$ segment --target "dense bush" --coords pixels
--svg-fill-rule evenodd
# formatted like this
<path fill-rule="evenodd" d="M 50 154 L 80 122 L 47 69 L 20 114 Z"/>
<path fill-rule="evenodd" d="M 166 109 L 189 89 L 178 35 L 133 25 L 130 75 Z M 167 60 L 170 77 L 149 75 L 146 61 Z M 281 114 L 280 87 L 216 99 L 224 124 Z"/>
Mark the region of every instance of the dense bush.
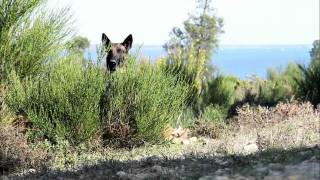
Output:
<path fill-rule="evenodd" d="M 193 120 L 193 123 L 187 128 L 190 128 L 193 136 L 202 136 L 212 138 L 218 138 L 222 132 L 225 126 L 226 121 L 225 120 L 227 115 L 227 111 L 225 107 L 209 105 L 210 106 L 205 107 L 202 113 L 198 118 Z"/>
<path fill-rule="evenodd" d="M 228 110 L 228 117 L 231 117 L 237 114 L 236 109 L 241 106 L 247 103 L 251 105 L 274 106 L 280 102 L 288 101 L 295 98 L 298 89 L 298 85 L 296 82 L 297 79 L 301 79 L 302 75 L 300 70 L 297 65 L 293 63 L 289 63 L 287 67 L 283 70 L 269 69 L 267 79 L 265 80 L 255 76 L 251 76 L 248 80 L 240 80 L 234 77 L 221 75 L 215 77 L 208 82 L 207 89 L 203 96 L 203 100 L 204 106 L 212 105 L 216 105 L 221 106 Z"/>
<path fill-rule="evenodd" d="M 44 136 L 53 140 L 57 137 L 64 138 L 75 144 L 79 143 L 91 137 L 97 131 L 99 120 L 99 101 L 104 85 L 104 77 L 100 70 L 96 66 L 89 64 L 85 65 L 76 60 L 72 57 L 66 57 L 66 58 L 48 65 L 43 73 L 33 78 L 22 81 L 14 74 L 11 74 L 11 85 L 6 99 L 7 103 L 14 112 L 27 116 L 28 120 L 32 123 L 37 135 Z"/>
<path fill-rule="evenodd" d="M 202 119 L 208 122 L 219 123 L 224 123 L 226 118 L 227 112 L 225 107 L 209 105 L 210 106 L 205 107 L 205 108 L 202 114 L 201 115 L 201 119 Z"/>
<path fill-rule="evenodd" d="M 216 105 L 221 106 L 227 108 L 235 102 L 237 96 L 236 93 L 236 88 L 238 83 L 239 85 L 240 80 L 232 76 L 227 76 L 219 75 L 208 82 L 208 85 L 206 93 L 204 95 L 203 102 L 207 105 Z"/>
<path fill-rule="evenodd" d="M 312 50 L 310 51 L 311 61 L 310 65 L 307 67 L 301 65 L 299 66 L 303 73 L 303 75 L 301 79 L 297 79 L 298 87 L 298 94 L 302 99 L 310 101 L 315 106 L 319 104 L 320 102 L 320 40 L 315 40 L 317 41 L 314 41 Z"/>
<path fill-rule="evenodd" d="M 187 103 L 191 107 L 197 112 L 199 108 L 199 104 L 200 96 L 204 88 L 205 84 L 205 74 L 207 73 L 206 62 L 206 58 L 204 52 L 200 51 L 201 52 L 196 52 L 192 46 L 186 48 L 176 48 L 174 52 L 169 53 L 165 59 L 159 59 L 157 63 L 165 73 L 175 76 L 178 80 L 183 81 L 188 84 L 191 88 L 188 94 L 188 98 Z"/>
<path fill-rule="evenodd" d="M 183 110 L 187 96 L 188 86 L 182 82 L 178 81 L 174 76 L 165 73 L 160 69 L 150 64 L 148 65 L 141 66 L 141 68 L 130 59 L 127 67 L 119 70 L 109 75 L 107 79 L 105 97 L 103 98 L 102 105 L 104 106 L 102 114 L 103 120 L 104 139 L 110 139 L 129 140 L 133 138 L 138 138 L 149 141 L 161 140 L 163 130 L 168 123 L 176 121 L 179 113 Z"/>
<path fill-rule="evenodd" d="M 19 77 L 23 78 L 32 75 L 37 75 L 42 69 L 44 64 L 55 56 L 59 54 L 59 51 L 65 37 L 67 37 L 70 31 L 68 9 L 57 10 L 53 11 L 45 11 L 43 0 L 2 0 L 0 3 L 0 81 L 6 81 L 8 75 L 13 69 Z"/>
<path fill-rule="evenodd" d="M 5 102 L 5 96 L 7 89 L 6 85 L 0 83 L 0 126 L 6 125 L 10 123 L 11 122 L 13 118 L 13 114 L 8 107 Z"/>

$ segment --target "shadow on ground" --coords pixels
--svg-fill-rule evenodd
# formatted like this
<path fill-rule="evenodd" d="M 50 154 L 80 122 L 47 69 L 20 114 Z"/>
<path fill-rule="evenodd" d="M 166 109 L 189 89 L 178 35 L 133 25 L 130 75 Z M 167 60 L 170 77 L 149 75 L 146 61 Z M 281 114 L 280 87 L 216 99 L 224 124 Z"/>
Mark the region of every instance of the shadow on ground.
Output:
<path fill-rule="evenodd" d="M 176 158 L 172 158 L 153 156 L 145 158 L 139 160 L 123 162 L 111 160 L 104 161 L 97 165 L 84 167 L 78 170 L 65 172 L 51 171 L 47 171 L 31 173 L 21 176 L 9 177 L 13 179 L 200 179 L 218 179 L 222 177 L 226 179 L 289 179 L 293 178 L 298 179 L 320 179 L 320 146 L 319 145 L 309 148 L 303 148 L 287 150 L 271 150 L 246 156 L 236 155 L 225 156 L 209 154 L 190 154 L 182 156 Z"/>

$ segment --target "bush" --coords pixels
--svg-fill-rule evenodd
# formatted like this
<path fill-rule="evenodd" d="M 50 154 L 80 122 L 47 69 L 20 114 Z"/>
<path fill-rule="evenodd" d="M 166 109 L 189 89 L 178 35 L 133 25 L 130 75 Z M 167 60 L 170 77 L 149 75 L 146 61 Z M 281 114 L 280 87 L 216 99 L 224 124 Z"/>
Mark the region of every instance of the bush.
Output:
<path fill-rule="evenodd" d="M 59 55 L 63 41 L 68 35 L 70 32 L 69 24 L 70 16 L 68 13 L 68 9 L 63 9 L 54 11 L 48 11 L 43 8 L 45 6 L 43 0 L 2 0 L 0 3 L 0 75 L 0 81 L 6 81 L 9 73 L 14 70 L 20 78 L 23 78 L 32 75 L 37 75 L 43 68 L 44 64 L 55 56 Z"/>
<path fill-rule="evenodd" d="M 193 135 L 198 136 L 205 136 L 211 138 L 218 138 L 221 134 L 225 126 L 225 121 L 227 113 L 227 109 L 223 107 L 219 106 L 216 106 L 210 105 L 206 107 L 205 107 L 200 117 L 197 118 L 189 128 L 191 129 Z"/>
<path fill-rule="evenodd" d="M 219 75 L 208 82 L 208 87 L 203 99 L 204 99 L 204 103 L 207 105 L 216 105 L 228 108 L 235 102 L 236 98 L 236 87 L 239 82 L 240 81 L 236 78 L 232 76 L 225 76 Z"/>
<path fill-rule="evenodd" d="M 133 62 L 134 58 L 129 58 L 129 62 L 126 68 L 121 69 L 109 75 L 107 79 L 105 96 L 102 102 L 103 108 L 102 116 L 103 118 L 103 123 L 104 139 L 108 140 L 113 139 L 117 139 L 125 143 L 134 138 L 137 138 L 152 142 L 163 139 L 162 133 L 168 123 L 176 121 L 178 115 L 183 109 L 186 101 L 188 89 L 187 85 L 179 81 L 172 75 L 164 73 L 161 69 L 157 68 L 150 64 L 149 65 L 145 64 L 140 68 Z"/>
<path fill-rule="evenodd" d="M 311 61 L 309 67 L 306 67 L 301 65 L 299 66 L 303 73 L 303 75 L 301 79 L 297 79 L 298 87 L 298 94 L 300 98 L 310 101 L 314 106 L 317 106 L 320 102 L 320 40 L 315 40 L 317 41 L 314 41 L 312 50 L 310 51 Z"/>
<path fill-rule="evenodd" d="M 298 88 L 298 93 L 299 95 L 302 99 L 310 101 L 314 106 L 317 106 L 320 102 L 320 63 L 314 63 L 314 64 L 309 66 L 309 67 L 300 66 L 301 69 L 303 73 L 303 79 L 297 81 L 299 85 Z"/>
<path fill-rule="evenodd" d="M 20 169 L 27 168 L 39 168 L 45 165 L 47 157 L 45 150 L 37 147 L 31 148 L 28 144 L 25 138 L 22 134 L 17 133 L 15 129 L 8 127 L 0 126 L 0 176 L 3 174 L 8 174 Z"/>
<path fill-rule="evenodd" d="M 104 77 L 101 71 L 96 66 L 88 64 L 84 65 L 71 57 L 68 57 L 48 65 L 43 73 L 31 79 L 20 81 L 16 75 L 11 73 L 11 85 L 6 99 L 9 106 L 12 110 L 18 114 L 24 114 L 33 125 L 33 128 L 37 130 L 31 135 L 39 135 L 53 140 L 57 137 L 68 139 L 72 144 L 77 144 L 91 137 L 97 130 L 99 123 L 99 101 L 103 91 L 104 83 Z"/>
<path fill-rule="evenodd" d="M 219 123 L 223 123 L 226 118 L 227 114 L 227 112 L 225 108 L 223 107 L 210 105 L 205 108 L 201 117 L 204 120 L 208 122 Z"/>
<path fill-rule="evenodd" d="M 273 107 L 251 106 L 247 104 L 241 107 L 237 110 L 239 115 L 235 117 L 236 122 L 241 126 L 252 127 L 252 128 L 261 127 L 271 126 L 278 123 L 289 119 L 295 117 L 295 118 L 302 117 L 314 114 L 316 112 L 310 103 L 306 102 L 307 103 L 300 103 L 296 101 L 285 103 L 280 103 Z"/>
<path fill-rule="evenodd" d="M 12 111 L 11 113 L 8 107 L 5 102 L 5 96 L 7 89 L 6 85 L 0 83 L 0 126 L 7 125 L 13 120 L 13 116 Z"/>
<path fill-rule="evenodd" d="M 191 46 L 185 48 L 181 48 L 177 47 L 173 52 L 169 53 L 165 59 L 158 59 L 157 63 L 165 73 L 170 74 L 175 77 L 179 80 L 187 83 L 190 87 L 188 94 L 187 104 L 195 111 L 195 113 L 199 113 L 200 96 L 204 89 L 206 76 L 208 73 L 208 68 L 207 68 L 205 52 L 200 50 L 198 53 L 194 48 L 192 44 Z"/>

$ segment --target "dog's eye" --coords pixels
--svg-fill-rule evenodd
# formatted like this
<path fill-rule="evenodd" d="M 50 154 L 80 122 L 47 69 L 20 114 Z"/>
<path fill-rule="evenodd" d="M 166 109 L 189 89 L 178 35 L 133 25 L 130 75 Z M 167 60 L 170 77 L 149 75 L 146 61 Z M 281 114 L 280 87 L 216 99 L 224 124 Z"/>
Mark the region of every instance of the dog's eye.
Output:
<path fill-rule="evenodd" d="M 117 51 L 117 53 L 122 53 L 122 49 L 118 48 Z"/>

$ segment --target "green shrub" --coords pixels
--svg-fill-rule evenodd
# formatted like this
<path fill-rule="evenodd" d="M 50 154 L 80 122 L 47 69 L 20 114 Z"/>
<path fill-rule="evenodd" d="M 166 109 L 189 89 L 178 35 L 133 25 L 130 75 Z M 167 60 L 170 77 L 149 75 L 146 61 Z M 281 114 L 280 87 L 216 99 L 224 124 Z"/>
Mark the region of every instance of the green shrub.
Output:
<path fill-rule="evenodd" d="M 287 101 L 293 98 L 294 98 L 297 93 L 298 88 L 298 84 L 296 83 L 296 79 L 301 79 L 302 77 L 302 73 L 297 64 L 293 63 L 289 63 L 286 68 L 282 71 L 277 71 L 273 69 L 269 69 L 268 74 L 268 78 L 266 82 L 266 88 L 261 87 L 262 91 L 264 90 L 269 90 L 271 95 L 267 98 L 265 99 L 266 103 L 264 104 L 270 104 L 274 105 L 281 101 Z M 262 104 L 264 103 L 259 103 Z"/>
<path fill-rule="evenodd" d="M 298 83 L 298 93 L 299 97 L 303 99 L 303 100 L 307 100 L 311 102 L 314 106 L 317 106 L 320 102 L 320 63 L 314 63 L 308 67 L 300 66 L 301 69 L 303 73 L 303 79 L 297 81 Z"/>
<path fill-rule="evenodd" d="M 205 52 L 201 50 L 198 53 L 192 45 L 188 46 L 190 47 L 185 48 L 181 48 L 177 47 L 173 52 L 169 53 L 165 59 L 159 59 L 157 63 L 161 65 L 160 66 L 165 73 L 170 74 L 180 80 L 186 83 L 191 87 L 188 94 L 188 98 L 187 103 L 197 114 L 199 111 L 200 96 L 204 89 L 205 84 L 206 74 L 208 74 L 208 71 Z"/>
<path fill-rule="evenodd" d="M 187 97 L 188 87 L 183 82 L 177 81 L 176 77 L 165 73 L 160 69 L 150 64 L 146 64 L 140 67 L 134 63 L 134 59 L 130 58 L 127 67 L 119 70 L 109 75 L 107 79 L 105 97 L 102 103 L 104 106 L 103 111 L 104 135 L 105 139 L 110 139 L 129 140 L 132 138 L 140 138 L 152 142 L 163 139 L 162 134 L 165 127 L 168 123 L 176 121 L 179 113 L 183 110 Z"/>
<path fill-rule="evenodd" d="M 203 99 L 204 99 L 204 103 L 207 105 L 215 105 L 222 106 L 226 108 L 227 108 L 235 102 L 236 98 L 236 87 L 239 81 L 238 79 L 232 76 L 225 76 L 219 75 L 218 77 L 214 78 L 210 81 L 208 83 L 208 87 Z"/>
<path fill-rule="evenodd" d="M 219 123 L 223 123 L 226 118 L 227 114 L 227 112 L 226 108 L 218 106 L 217 106 L 210 105 L 205 108 L 201 117 L 201 119 L 202 119 L 209 122 Z"/>
<path fill-rule="evenodd" d="M 225 107 L 209 105 L 210 106 L 205 107 L 200 117 L 193 122 L 192 126 L 189 126 L 192 132 L 192 135 L 197 136 L 203 136 L 212 138 L 216 138 L 220 136 L 222 132 L 225 127 L 226 118 L 227 114 L 227 110 Z"/>
<path fill-rule="evenodd" d="M 293 63 L 289 63 L 284 70 L 268 69 L 267 79 L 265 80 L 255 76 L 253 76 L 248 80 L 243 82 L 237 87 L 238 91 L 241 95 L 242 99 L 240 98 L 242 104 L 248 103 L 252 105 L 274 106 L 280 102 L 288 101 L 295 98 L 297 91 L 298 86 L 295 79 L 301 79 L 302 75 L 300 70 L 297 64 Z"/>
<path fill-rule="evenodd" d="M 311 102 L 314 106 L 317 106 L 320 102 L 320 42 L 319 40 L 315 40 L 313 44 L 313 47 L 310 52 L 311 60 L 311 64 L 307 67 L 300 65 L 299 67 L 303 73 L 302 72 L 303 75 L 301 79 L 296 79 L 296 81 L 298 85 L 298 96 L 304 100 L 307 100 Z"/>
<path fill-rule="evenodd" d="M 37 135 L 44 136 L 54 140 L 57 137 L 64 138 L 75 144 L 82 142 L 93 135 L 97 131 L 99 120 L 99 102 L 104 86 L 104 77 L 100 70 L 95 65 L 84 65 L 76 60 L 72 57 L 66 57 L 66 58 L 48 65 L 43 73 L 33 78 L 22 81 L 14 74 L 11 75 L 11 85 L 6 99 L 9 106 L 14 112 L 18 113 L 25 114 L 37 131 Z"/>
<path fill-rule="evenodd" d="M 45 10 L 45 5 L 43 0 L 2 0 L 0 3 L 0 81 L 6 81 L 9 73 L 14 70 L 20 78 L 36 75 L 43 69 L 44 64 L 55 56 L 59 55 L 64 39 L 69 35 L 70 31 L 69 25 L 70 17 L 68 13 L 68 9 L 64 9 L 52 11 Z"/>

